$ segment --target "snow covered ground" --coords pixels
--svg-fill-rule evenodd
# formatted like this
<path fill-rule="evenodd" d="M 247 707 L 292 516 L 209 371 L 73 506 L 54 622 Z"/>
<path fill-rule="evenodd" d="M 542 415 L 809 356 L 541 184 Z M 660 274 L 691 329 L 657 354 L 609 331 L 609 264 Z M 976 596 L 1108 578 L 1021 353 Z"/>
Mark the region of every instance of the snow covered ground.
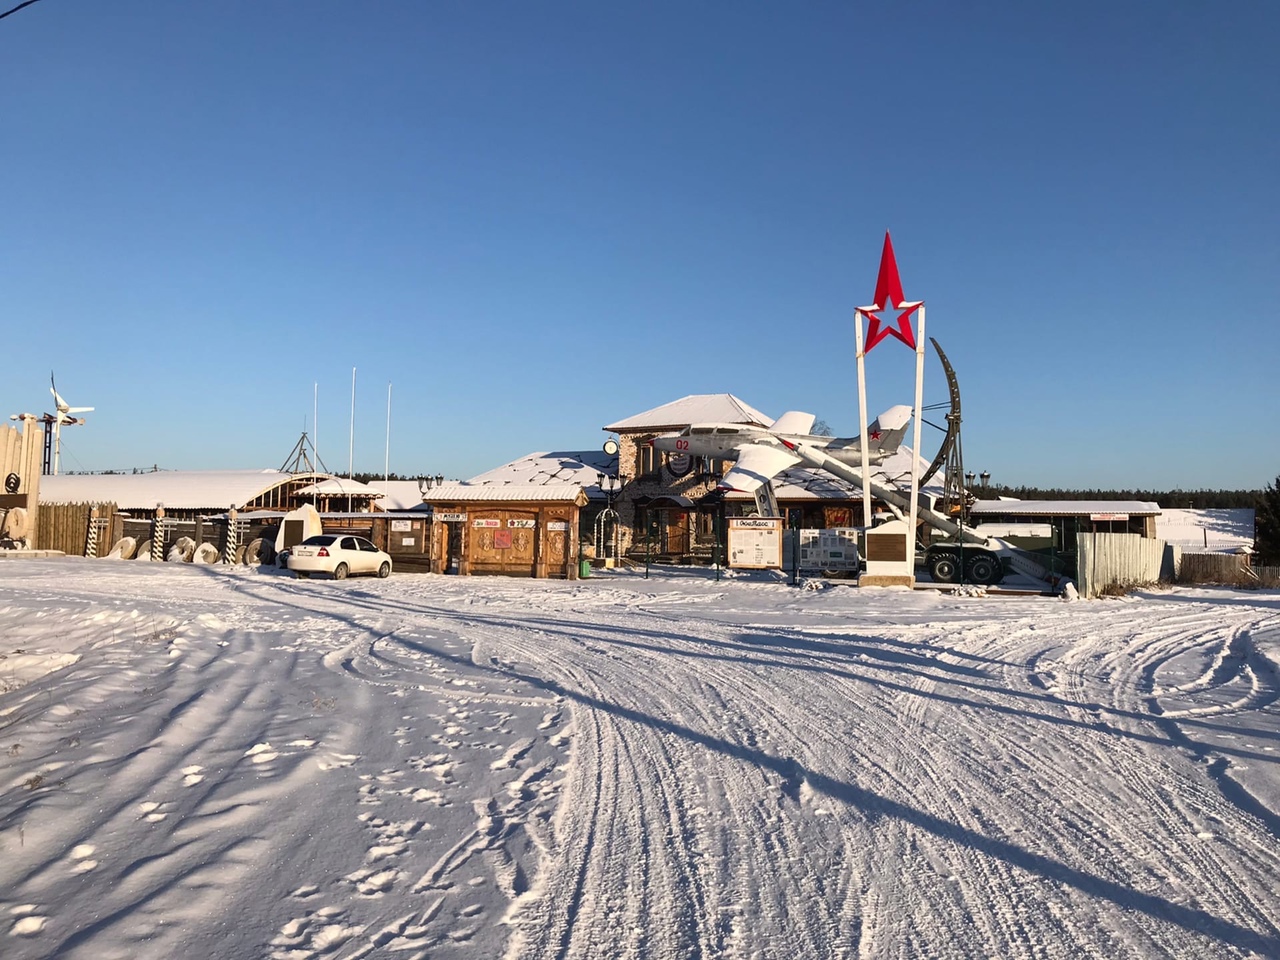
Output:
<path fill-rule="evenodd" d="M 56 559 L 0 562 L 0 957 L 24 958 L 403 958 L 1280 957 L 1279 594 L 1205 588 L 1090 602 L 830 587 L 798 590 L 763 575 L 715 580 L 708 570 L 620 573 L 571 583 L 402 575 L 387 580 L 297 581 L 276 570 Z"/>

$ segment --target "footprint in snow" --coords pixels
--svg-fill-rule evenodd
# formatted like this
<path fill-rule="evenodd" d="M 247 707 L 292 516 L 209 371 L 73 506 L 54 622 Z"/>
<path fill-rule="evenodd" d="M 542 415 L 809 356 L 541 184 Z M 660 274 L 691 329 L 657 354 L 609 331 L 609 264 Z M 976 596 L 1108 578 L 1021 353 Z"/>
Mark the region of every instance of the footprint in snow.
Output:
<path fill-rule="evenodd" d="M 25 904 L 13 907 L 10 912 L 14 916 L 18 918 L 14 923 L 9 932 L 10 936 L 19 936 L 26 937 L 33 936 L 41 932 L 48 918 L 37 914 L 38 906 L 34 904 Z"/>
<path fill-rule="evenodd" d="M 191 787 L 201 782 L 204 778 L 201 772 L 204 767 L 197 765 L 193 765 L 183 768 L 181 772 L 184 776 L 183 782 L 184 786 Z"/>
<path fill-rule="evenodd" d="M 159 812 L 159 808 L 164 804 L 157 802 L 143 802 L 138 805 L 143 814 L 146 821 L 154 823 L 164 821 L 167 817 L 167 813 Z"/>
<path fill-rule="evenodd" d="M 278 757 L 278 753 L 272 748 L 270 744 L 264 742 L 255 745 L 247 751 L 244 755 L 252 758 L 252 762 L 256 764 L 266 763 L 274 760 Z"/>
<path fill-rule="evenodd" d="M 81 844 L 73 848 L 69 856 L 75 862 L 71 869 L 73 876 L 89 872 L 97 867 L 99 861 L 91 859 L 96 849 L 92 844 Z"/>

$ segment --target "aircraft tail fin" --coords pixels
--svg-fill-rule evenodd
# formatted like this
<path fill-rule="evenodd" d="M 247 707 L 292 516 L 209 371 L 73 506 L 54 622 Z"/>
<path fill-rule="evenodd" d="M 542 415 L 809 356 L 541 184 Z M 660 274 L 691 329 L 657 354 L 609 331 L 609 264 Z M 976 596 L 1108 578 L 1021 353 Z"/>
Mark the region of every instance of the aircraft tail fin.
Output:
<path fill-rule="evenodd" d="M 912 416 L 912 407 L 905 405 L 895 405 L 878 416 L 868 427 L 868 434 L 871 451 L 886 456 L 896 452 L 902 443 Z"/>
<path fill-rule="evenodd" d="M 816 419 L 815 415 L 798 411 L 788 411 L 776 420 L 769 428 L 770 432 L 805 436 L 809 435 Z"/>

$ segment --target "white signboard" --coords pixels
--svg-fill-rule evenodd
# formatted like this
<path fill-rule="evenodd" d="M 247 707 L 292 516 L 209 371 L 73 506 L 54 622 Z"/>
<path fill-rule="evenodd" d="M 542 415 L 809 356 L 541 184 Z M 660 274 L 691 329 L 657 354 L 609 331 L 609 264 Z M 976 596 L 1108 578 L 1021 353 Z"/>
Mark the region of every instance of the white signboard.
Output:
<path fill-rule="evenodd" d="M 549 521 L 547 524 L 547 530 L 552 531 L 567 531 L 569 526 L 567 521 Z"/>
<path fill-rule="evenodd" d="M 1129 513 L 1115 513 L 1108 512 L 1104 513 L 1096 513 L 1090 514 L 1090 521 L 1128 521 L 1129 517 Z"/>
<path fill-rule="evenodd" d="M 728 523 L 728 566 L 736 568 L 765 569 L 780 569 L 782 565 L 782 532 L 783 522 L 781 518 L 729 518 Z"/>
<path fill-rule="evenodd" d="M 859 569 L 859 555 L 857 545 L 858 530 L 854 528 L 830 528 L 826 529 L 801 529 L 800 534 L 800 565 L 802 569 L 839 571 Z"/>
<path fill-rule="evenodd" d="M 401 537 L 401 546 L 406 547 L 411 547 L 415 545 L 415 537 L 410 536 L 408 537 Z"/>
<path fill-rule="evenodd" d="M 478 528 L 497 528 L 502 526 L 502 521 L 495 518 L 489 519 L 485 519 L 477 519 L 472 522 L 473 527 Z"/>
<path fill-rule="evenodd" d="M 442 522 L 465 522 L 467 518 L 466 512 L 443 512 L 434 514 L 436 519 Z"/>
<path fill-rule="evenodd" d="M 391 519 L 391 528 L 393 532 L 404 532 L 412 530 L 412 521 L 407 519 Z"/>
<path fill-rule="evenodd" d="M 536 520 L 530 519 L 509 519 L 507 522 L 508 527 L 512 528 L 531 529 L 536 527 Z"/>

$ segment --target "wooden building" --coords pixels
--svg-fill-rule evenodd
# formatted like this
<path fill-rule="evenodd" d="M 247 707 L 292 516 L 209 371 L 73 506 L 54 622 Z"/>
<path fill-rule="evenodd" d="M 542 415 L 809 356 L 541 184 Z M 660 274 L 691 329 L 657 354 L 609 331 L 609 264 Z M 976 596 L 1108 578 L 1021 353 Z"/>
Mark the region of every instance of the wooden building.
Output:
<path fill-rule="evenodd" d="M 438 573 L 457 573 L 463 575 L 492 574 L 523 577 L 576 579 L 578 575 L 580 511 L 589 501 L 580 484 L 487 484 L 447 483 L 426 491 L 423 499 L 431 517 L 431 571 Z"/>

